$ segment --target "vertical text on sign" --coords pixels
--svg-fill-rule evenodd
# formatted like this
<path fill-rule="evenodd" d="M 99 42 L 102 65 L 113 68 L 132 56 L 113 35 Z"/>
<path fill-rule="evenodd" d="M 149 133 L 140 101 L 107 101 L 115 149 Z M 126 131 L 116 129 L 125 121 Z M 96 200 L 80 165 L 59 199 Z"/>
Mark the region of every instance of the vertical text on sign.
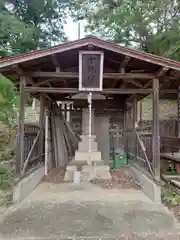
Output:
<path fill-rule="evenodd" d="M 94 91 L 102 91 L 103 81 L 103 70 L 104 56 L 103 52 L 95 51 L 80 51 L 79 54 L 79 90 L 82 91 L 89 91 L 87 92 Z"/>

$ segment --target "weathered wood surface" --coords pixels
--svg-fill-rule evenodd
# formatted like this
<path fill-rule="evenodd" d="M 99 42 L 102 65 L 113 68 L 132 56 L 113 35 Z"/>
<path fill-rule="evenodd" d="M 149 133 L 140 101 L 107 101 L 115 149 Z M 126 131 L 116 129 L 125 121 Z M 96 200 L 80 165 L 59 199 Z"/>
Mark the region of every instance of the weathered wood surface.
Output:
<path fill-rule="evenodd" d="M 156 180 L 160 181 L 160 142 L 159 125 L 159 80 L 158 78 L 154 78 L 153 81 L 153 118 L 153 140 L 152 138 L 153 143 L 152 147 L 153 159 L 153 169 Z"/>
<path fill-rule="evenodd" d="M 18 124 L 17 139 L 17 143 L 16 160 L 16 171 L 19 175 L 23 166 L 24 160 L 24 127 L 25 109 L 25 91 L 24 91 L 26 83 L 26 77 L 22 76 L 20 79 L 20 104 L 19 115 Z"/>

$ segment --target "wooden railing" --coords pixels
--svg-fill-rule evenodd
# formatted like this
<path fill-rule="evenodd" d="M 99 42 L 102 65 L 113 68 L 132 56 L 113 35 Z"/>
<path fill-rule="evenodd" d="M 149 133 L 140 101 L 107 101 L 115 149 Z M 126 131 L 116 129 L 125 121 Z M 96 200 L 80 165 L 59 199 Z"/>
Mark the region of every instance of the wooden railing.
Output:
<path fill-rule="evenodd" d="M 179 152 L 180 148 L 180 138 L 172 136 L 161 136 L 161 152 L 164 153 L 172 153 L 172 156 L 175 152 Z"/>

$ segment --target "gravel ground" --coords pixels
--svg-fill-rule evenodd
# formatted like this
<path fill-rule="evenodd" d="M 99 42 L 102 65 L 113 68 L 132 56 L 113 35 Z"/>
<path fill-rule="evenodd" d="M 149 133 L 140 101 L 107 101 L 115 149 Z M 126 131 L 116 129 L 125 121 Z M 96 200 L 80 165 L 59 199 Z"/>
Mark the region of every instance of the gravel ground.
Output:
<path fill-rule="evenodd" d="M 59 183 L 63 183 L 64 181 L 65 169 L 63 168 L 55 168 L 51 170 L 48 174 L 43 180 L 44 182 L 48 182 L 57 183 L 57 184 Z"/>
<path fill-rule="evenodd" d="M 133 177 L 129 176 L 126 174 L 128 167 L 120 167 L 122 168 L 114 169 L 110 169 L 110 172 L 112 176 L 112 178 L 111 180 L 95 179 L 90 182 L 97 185 L 98 185 L 104 188 L 111 188 L 124 189 L 129 188 L 136 189 L 140 189 L 140 186 L 136 179 Z M 47 177 L 45 177 L 43 181 L 46 182 L 59 183 L 63 183 L 64 181 L 64 179 L 65 169 L 61 168 L 58 168 L 51 170 Z"/>
<path fill-rule="evenodd" d="M 133 177 L 130 176 L 126 174 L 128 169 L 128 167 L 120 167 L 122 168 L 115 169 L 111 169 L 110 172 L 112 176 L 112 179 L 110 180 L 102 180 L 96 179 L 92 181 L 91 182 L 95 184 L 99 185 L 104 188 L 110 188 L 125 189 L 129 188 L 134 189 L 140 189 L 140 185 L 137 180 Z"/>

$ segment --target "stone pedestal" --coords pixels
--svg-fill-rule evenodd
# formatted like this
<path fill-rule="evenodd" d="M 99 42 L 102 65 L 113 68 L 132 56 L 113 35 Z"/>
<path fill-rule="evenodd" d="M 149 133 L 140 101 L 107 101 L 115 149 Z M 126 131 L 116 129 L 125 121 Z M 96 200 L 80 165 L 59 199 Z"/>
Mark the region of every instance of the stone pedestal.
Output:
<path fill-rule="evenodd" d="M 81 171 L 80 174 L 80 181 L 83 182 L 90 181 L 94 179 L 106 179 L 110 180 L 112 177 L 109 171 L 110 167 L 106 165 L 102 166 L 91 166 L 85 165 L 87 166 L 83 166 Z M 76 170 L 77 172 L 77 166 L 75 165 L 71 165 L 73 166 L 67 166 L 65 175 L 64 180 L 67 181 L 73 181 L 73 175 Z"/>
<path fill-rule="evenodd" d="M 92 121 L 91 129 L 92 127 L 91 144 L 91 152 L 89 152 L 89 118 L 88 109 L 83 109 L 82 116 L 82 130 L 83 134 L 81 136 L 81 140 L 78 145 L 78 149 L 75 153 L 75 157 L 74 158 L 67 167 L 66 169 L 65 180 L 68 181 L 72 181 L 73 177 L 74 171 L 76 171 L 78 166 L 81 166 L 81 180 L 84 181 L 89 181 L 93 179 L 111 179 L 111 175 L 109 172 L 109 166 L 105 166 L 103 161 L 102 158 L 101 153 L 98 149 L 98 145 L 96 141 L 95 129 L 94 110 L 92 110 Z"/>

